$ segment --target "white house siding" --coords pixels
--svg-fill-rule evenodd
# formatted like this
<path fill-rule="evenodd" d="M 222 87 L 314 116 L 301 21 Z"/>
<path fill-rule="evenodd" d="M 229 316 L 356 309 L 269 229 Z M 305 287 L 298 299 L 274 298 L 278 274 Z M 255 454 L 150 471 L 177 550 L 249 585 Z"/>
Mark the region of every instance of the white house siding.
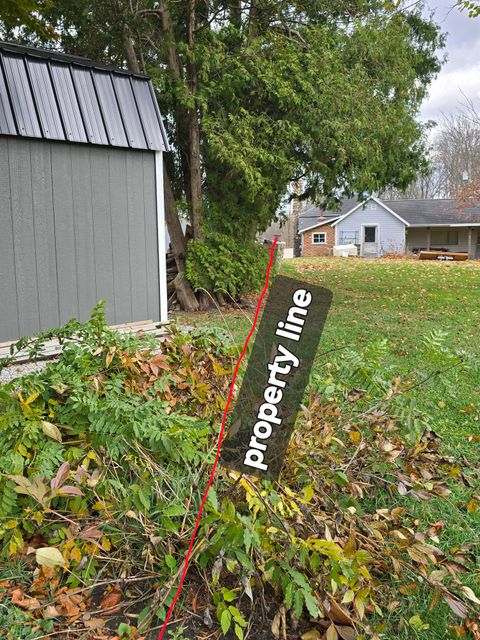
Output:
<path fill-rule="evenodd" d="M 407 228 L 407 250 L 427 248 L 428 244 L 427 239 L 428 233 L 428 228 Z M 430 248 L 434 250 L 437 248 L 448 249 L 449 251 L 464 252 L 468 251 L 468 228 L 456 228 L 458 231 L 458 244 L 453 245 L 443 244 L 441 246 L 432 244 Z M 474 250 L 477 240 L 476 236 L 477 232 L 474 228 L 472 231 L 472 250 Z"/>
<path fill-rule="evenodd" d="M 386 253 L 405 253 L 405 227 L 404 223 L 390 213 L 379 204 L 377 204 L 375 209 L 371 209 L 371 202 L 367 202 L 366 208 L 361 207 L 341 221 L 336 226 L 336 243 L 341 242 L 342 232 L 352 234 L 357 233 L 359 239 L 361 240 L 362 225 L 378 225 L 378 235 L 380 244 L 379 251 L 380 256 Z"/>

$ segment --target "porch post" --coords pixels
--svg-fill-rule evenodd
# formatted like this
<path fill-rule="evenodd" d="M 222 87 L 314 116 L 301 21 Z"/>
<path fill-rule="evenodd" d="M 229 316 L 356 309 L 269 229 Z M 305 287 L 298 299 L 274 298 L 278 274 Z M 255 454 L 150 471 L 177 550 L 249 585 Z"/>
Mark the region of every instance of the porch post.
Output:
<path fill-rule="evenodd" d="M 427 251 L 429 251 L 431 247 L 431 228 L 429 227 L 427 227 Z"/>
<path fill-rule="evenodd" d="M 470 258 L 474 257 L 472 255 L 472 228 L 468 228 L 468 257 Z"/>

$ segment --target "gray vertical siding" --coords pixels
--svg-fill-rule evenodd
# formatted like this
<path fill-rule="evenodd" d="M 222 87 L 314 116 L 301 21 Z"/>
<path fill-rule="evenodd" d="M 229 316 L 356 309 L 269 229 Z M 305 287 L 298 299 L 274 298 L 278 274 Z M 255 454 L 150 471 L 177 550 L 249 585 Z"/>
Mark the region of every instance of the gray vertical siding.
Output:
<path fill-rule="evenodd" d="M 107 301 L 107 318 L 112 324 L 148 319 L 159 320 L 160 314 L 154 152 L 0 137 L 0 341 L 12 340 L 39 330 L 58 326 L 73 317 L 87 320 L 93 307 L 101 298 Z"/>

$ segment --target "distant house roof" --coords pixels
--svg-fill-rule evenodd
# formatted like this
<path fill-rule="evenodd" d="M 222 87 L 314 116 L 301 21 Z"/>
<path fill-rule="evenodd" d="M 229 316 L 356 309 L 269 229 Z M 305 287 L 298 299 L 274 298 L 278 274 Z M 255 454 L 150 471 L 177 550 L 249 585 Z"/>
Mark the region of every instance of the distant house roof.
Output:
<path fill-rule="evenodd" d="M 451 199 L 384 199 L 374 198 L 410 226 L 429 226 L 442 225 L 447 226 L 461 224 L 475 223 L 480 224 L 480 206 L 465 208 L 460 207 L 458 201 Z M 312 207 L 300 214 L 298 229 L 300 233 L 312 228 L 328 223 L 334 224 L 340 217 L 345 216 L 362 203 L 356 198 L 351 198 L 343 201 L 338 211 L 328 210 L 324 211 L 317 207 Z"/>
<path fill-rule="evenodd" d="M 152 85 L 147 76 L 109 67 L 84 58 L 63 54 L 53 51 L 0 42 L 0 134 L 16 136 L 139 149 L 168 151 L 169 147 L 162 119 Z"/>
<path fill-rule="evenodd" d="M 353 208 L 359 202 L 356 200 L 350 199 L 342 202 L 342 203 L 338 211 L 324 210 L 318 207 L 313 206 L 301 213 L 300 213 L 298 221 L 298 230 L 300 234 L 310 228 L 328 223 L 333 222 Z"/>
<path fill-rule="evenodd" d="M 382 200 L 387 206 L 407 221 L 413 226 L 448 225 L 457 223 L 480 222 L 480 207 L 461 208 L 458 201 L 451 199 L 401 199 L 397 200 Z"/>

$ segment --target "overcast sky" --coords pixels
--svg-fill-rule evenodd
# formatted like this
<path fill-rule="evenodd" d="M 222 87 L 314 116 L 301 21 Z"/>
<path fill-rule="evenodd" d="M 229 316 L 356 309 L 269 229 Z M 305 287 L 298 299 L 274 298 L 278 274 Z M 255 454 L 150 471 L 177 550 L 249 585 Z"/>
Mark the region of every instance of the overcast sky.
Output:
<path fill-rule="evenodd" d="M 447 113 L 454 112 L 465 100 L 463 93 L 480 106 L 480 16 L 476 18 L 469 18 L 466 12 L 459 12 L 453 5 L 455 0 L 427 0 L 427 6 L 436 13 L 434 19 L 447 34 L 447 39 L 445 51 L 447 60 L 437 78 L 433 82 L 430 88 L 429 96 L 425 101 L 421 110 L 421 120 L 442 121 L 442 112 Z"/>

